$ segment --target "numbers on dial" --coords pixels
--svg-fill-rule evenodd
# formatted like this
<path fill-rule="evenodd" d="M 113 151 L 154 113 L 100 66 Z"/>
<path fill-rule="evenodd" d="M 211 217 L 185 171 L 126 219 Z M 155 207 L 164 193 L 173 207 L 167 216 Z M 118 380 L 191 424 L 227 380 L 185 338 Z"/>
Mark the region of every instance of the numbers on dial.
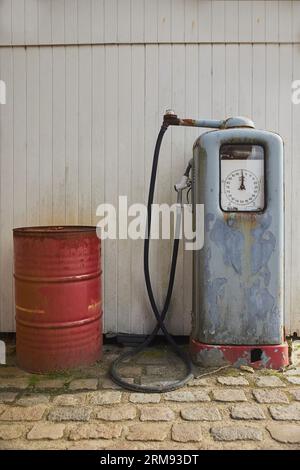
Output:
<path fill-rule="evenodd" d="M 236 169 L 229 174 L 226 178 L 224 184 L 224 188 L 226 196 L 231 203 L 240 206 L 246 205 L 244 206 L 250 205 L 254 202 L 259 194 L 260 190 L 260 183 L 256 175 L 252 172 L 246 169 Z"/>

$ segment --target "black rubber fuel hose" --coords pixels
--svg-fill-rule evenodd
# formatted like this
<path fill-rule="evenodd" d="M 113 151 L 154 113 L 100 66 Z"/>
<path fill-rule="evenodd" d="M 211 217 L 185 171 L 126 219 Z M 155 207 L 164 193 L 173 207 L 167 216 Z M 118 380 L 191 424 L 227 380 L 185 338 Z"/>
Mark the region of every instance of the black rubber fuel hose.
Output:
<path fill-rule="evenodd" d="M 152 210 L 159 157 L 161 144 L 168 125 L 163 124 L 158 135 L 154 152 L 148 198 L 147 211 L 147 234 L 144 244 L 144 271 L 145 281 L 150 303 L 157 322 L 156 326 L 144 342 L 133 350 L 120 355 L 112 364 L 110 368 L 110 375 L 114 382 L 126 389 L 137 392 L 155 393 L 171 391 L 179 388 L 186 384 L 193 376 L 192 371 L 192 365 L 188 356 L 178 345 L 165 326 L 164 321 L 169 307 L 173 289 L 175 276 L 179 244 L 179 239 L 175 238 L 173 242 L 173 247 L 171 265 L 168 287 L 166 297 L 162 311 L 160 312 L 157 306 L 154 296 L 151 282 L 149 266 L 149 255 L 151 228 Z M 160 329 L 175 353 L 182 360 L 186 367 L 186 375 L 182 378 L 166 384 L 141 385 L 129 383 L 123 379 L 117 369 L 121 363 L 134 356 L 148 347 L 157 335 Z"/>

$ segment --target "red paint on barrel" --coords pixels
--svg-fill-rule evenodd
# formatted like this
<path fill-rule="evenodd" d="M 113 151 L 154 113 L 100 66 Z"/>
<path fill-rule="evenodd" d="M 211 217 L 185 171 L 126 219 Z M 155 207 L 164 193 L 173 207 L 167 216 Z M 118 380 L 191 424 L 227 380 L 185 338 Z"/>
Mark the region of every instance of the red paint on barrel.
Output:
<path fill-rule="evenodd" d="M 100 255 L 100 241 L 97 237 L 95 227 L 71 226 L 61 227 L 41 227 L 19 228 L 13 230 L 14 240 L 14 261 L 17 359 L 19 367 L 32 372 L 43 373 L 88 365 L 100 359 L 102 348 L 101 264 Z"/>

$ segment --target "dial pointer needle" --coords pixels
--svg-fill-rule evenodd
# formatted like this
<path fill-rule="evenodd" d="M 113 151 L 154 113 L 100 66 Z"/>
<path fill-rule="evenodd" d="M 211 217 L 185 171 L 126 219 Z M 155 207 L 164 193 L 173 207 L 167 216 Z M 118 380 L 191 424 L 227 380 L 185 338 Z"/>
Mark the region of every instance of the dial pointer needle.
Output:
<path fill-rule="evenodd" d="M 239 188 L 239 190 L 246 190 L 244 183 L 244 177 L 243 170 L 241 170 L 241 184 Z"/>

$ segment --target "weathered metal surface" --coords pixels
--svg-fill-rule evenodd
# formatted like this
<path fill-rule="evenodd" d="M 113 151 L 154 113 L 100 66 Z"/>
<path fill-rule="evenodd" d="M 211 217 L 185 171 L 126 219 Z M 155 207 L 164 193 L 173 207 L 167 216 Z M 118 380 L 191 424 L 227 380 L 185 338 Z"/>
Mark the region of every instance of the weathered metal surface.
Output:
<path fill-rule="evenodd" d="M 226 129 L 233 128 L 241 127 L 255 128 L 254 122 L 250 119 L 246 117 L 238 116 L 234 117 L 231 117 L 225 120 L 224 124 L 224 128 Z"/>
<path fill-rule="evenodd" d="M 94 227 L 76 227 L 39 227 L 14 229 L 14 262 L 16 321 L 17 359 L 19 367 L 29 371 L 42 373 L 86 365 L 94 362 L 100 358 L 102 347 L 102 328 L 100 241 Z"/>
<path fill-rule="evenodd" d="M 257 345 L 253 346 L 245 345 L 215 345 L 205 344 L 192 340 L 191 342 L 190 349 L 194 362 L 198 363 L 205 367 L 216 367 L 230 364 L 234 367 L 239 367 L 242 365 L 249 365 L 256 369 L 265 368 L 279 369 L 285 366 L 289 365 L 289 361 L 288 346 L 286 342 L 278 345 Z"/>
<path fill-rule="evenodd" d="M 169 125 L 176 126 L 196 127 L 211 128 L 218 129 L 224 127 L 227 121 L 221 120 L 213 120 L 211 119 L 199 120 L 188 118 L 183 119 L 179 118 L 175 112 L 171 109 L 167 109 L 164 118 L 164 126 L 171 126 Z M 233 119 L 237 122 L 239 120 L 247 119 L 245 118 L 229 118 L 228 122 Z"/>
<path fill-rule="evenodd" d="M 253 121 L 248 118 L 242 117 L 231 117 L 225 120 L 218 120 L 206 119 L 202 120 L 190 119 L 189 118 L 185 119 L 177 119 L 176 125 L 192 127 L 197 127 L 221 129 L 238 128 L 238 127 L 245 128 L 255 128 Z"/>
<path fill-rule="evenodd" d="M 193 325 L 192 338 L 201 343 L 220 345 L 279 345 L 284 341 L 283 324 L 284 307 L 283 302 L 283 270 L 284 266 L 283 243 L 284 224 L 283 205 L 283 140 L 277 135 L 269 132 L 243 128 L 214 131 L 203 134 L 196 142 L 194 148 L 194 172 L 193 203 L 204 204 L 205 220 L 204 248 L 194 253 L 193 302 Z M 241 143 L 262 145 L 265 149 L 266 199 L 266 209 L 262 212 L 252 213 L 224 212 L 220 209 L 219 198 L 220 185 L 219 178 L 219 150 L 221 145 L 227 143 Z"/>
<path fill-rule="evenodd" d="M 179 121 L 179 125 L 182 126 L 194 127 L 213 128 L 217 129 L 222 127 L 224 123 L 224 121 L 220 120 L 211 120 L 209 119 L 205 120 L 185 119 L 180 119 Z"/>

